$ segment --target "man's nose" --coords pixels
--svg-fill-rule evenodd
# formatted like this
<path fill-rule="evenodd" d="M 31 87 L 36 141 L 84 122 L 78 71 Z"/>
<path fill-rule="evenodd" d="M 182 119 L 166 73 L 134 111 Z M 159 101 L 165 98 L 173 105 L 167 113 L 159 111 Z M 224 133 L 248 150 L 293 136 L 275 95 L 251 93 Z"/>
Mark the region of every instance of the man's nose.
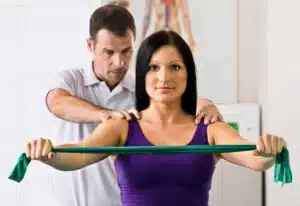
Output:
<path fill-rule="evenodd" d="M 120 54 L 115 54 L 113 58 L 113 63 L 115 67 L 122 67 L 124 65 L 124 61 Z"/>

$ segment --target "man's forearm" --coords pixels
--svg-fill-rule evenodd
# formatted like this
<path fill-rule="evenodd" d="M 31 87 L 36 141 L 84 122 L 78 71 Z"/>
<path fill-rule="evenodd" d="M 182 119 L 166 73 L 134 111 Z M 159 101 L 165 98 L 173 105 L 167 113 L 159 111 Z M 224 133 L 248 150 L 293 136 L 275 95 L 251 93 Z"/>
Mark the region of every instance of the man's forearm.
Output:
<path fill-rule="evenodd" d="M 69 121 L 79 123 L 92 123 L 101 122 L 106 115 L 109 110 L 93 104 L 89 102 L 73 96 L 66 96 L 62 97 L 59 97 L 49 108 L 52 113 L 59 118 Z"/>

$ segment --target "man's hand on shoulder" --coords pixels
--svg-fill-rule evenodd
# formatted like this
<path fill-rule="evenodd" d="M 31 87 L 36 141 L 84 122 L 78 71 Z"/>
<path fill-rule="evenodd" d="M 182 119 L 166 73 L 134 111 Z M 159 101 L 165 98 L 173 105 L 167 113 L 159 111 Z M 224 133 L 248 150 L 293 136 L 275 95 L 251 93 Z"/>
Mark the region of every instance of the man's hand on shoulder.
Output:
<path fill-rule="evenodd" d="M 129 120 L 131 119 L 131 115 L 129 114 L 133 114 L 137 119 L 140 119 L 141 115 L 136 109 L 131 109 L 129 110 L 113 110 L 109 111 L 109 110 L 103 112 L 103 116 L 102 119 L 103 121 L 113 118 L 117 118 Z"/>
<path fill-rule="evenodd" d="M 224 122 L 223 117 L 216 105 L 211 101 L 206 99 L 203 99 L 199 97 L 198 100 L 195 120 L 196 124 L 199 124 L 203 118 L 204 120 L 204 124 L 206 124 L 214 123 L 219 121 Z"/>

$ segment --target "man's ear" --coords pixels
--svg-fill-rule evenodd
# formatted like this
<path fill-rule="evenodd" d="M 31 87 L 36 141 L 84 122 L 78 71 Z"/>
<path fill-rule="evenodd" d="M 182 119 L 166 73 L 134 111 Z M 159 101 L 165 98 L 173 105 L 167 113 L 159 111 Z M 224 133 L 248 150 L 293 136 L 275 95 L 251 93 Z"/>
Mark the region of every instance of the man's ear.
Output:
<path fill-rule="evenodd" d="M 94 52 L 95 50 L 94 46 L 94 42 L 90 36 L 87 40 L 87 47 L 89 52 Z"/>

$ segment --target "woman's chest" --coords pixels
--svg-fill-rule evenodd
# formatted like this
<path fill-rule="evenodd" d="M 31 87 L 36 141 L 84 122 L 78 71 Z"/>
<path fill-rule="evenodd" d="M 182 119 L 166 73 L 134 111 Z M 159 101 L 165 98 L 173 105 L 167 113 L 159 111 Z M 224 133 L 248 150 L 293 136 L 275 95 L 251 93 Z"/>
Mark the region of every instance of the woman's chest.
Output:
<path fill-rule="evenodd" d="M 171 145 L 169 146 L 175 145 L 173 146 L 180 145 L 185 145 L 189 144 L 192 140 L 193 138 L 197 138 L 196 135 L 197 125 L 180 125 L 180 124 L 172 126 L 166 127 L 164 127 L 147 123 L 141 123 L 142 132 L 144 136 L 151 144 L 160 146 Z"/>

